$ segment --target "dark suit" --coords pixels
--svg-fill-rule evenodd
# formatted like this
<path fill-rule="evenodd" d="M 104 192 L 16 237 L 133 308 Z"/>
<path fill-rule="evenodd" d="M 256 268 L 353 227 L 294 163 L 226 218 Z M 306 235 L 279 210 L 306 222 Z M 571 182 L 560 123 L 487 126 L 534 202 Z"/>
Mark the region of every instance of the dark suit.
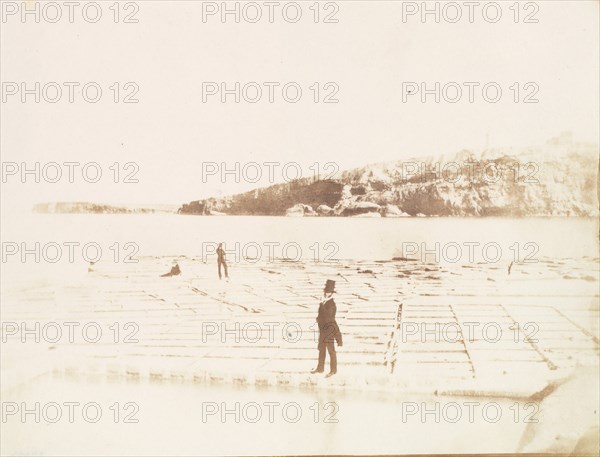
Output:
<path fill-rule="evenodd" d="M 318 343 L 319 357 L 317 370 L 322 371 L 324 370 L 326 351 L 329 352 L 330 360 L 330 371 L 335 373 L 337 370 L 337 357 L 334 342 L 335 340 L 340 346 L 342 343 L 342 336 L 338 325 L 335 319 L 336 311 L 336 305 L 332 297 L 320 304 L 317 318 L 317 322 L 319 329 L 319 338 Z"/>

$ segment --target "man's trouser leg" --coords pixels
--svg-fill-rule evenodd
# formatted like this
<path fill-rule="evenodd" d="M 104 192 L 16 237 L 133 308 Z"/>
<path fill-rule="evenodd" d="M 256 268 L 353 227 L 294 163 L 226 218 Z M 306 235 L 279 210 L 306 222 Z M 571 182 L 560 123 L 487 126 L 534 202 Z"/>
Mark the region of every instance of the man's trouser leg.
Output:
<path fill-rule="evenodd" d="M 222 277 L 221 269 L 222 267 L 222 263 L 219 259 L 218 264 L 218 269 L 219 279 L 223 278 Z"/>
<path fill-rule="evenodd" d="M 223 265 L 224 269 L 225 277 L 228 278 L 228 269 L 226 261 L 223 261 Z"/>
<path fill-rule="evenodd" d="M 334 344 L 334 342 L 330 342 L 328 343 L 327 344 L 327 349 L 329 353 L 330 361 L 330 371 L 334 373 L 337 372 L 337 356 Z"/>
<path fill-rule="evenodd" d="M 326 343 L 322 342 L 320 342 L 318 346 L 319 352 L 318 364 L 317 369 L 319 371 L 324 371 L 325 362 L 326 354 Z"/>

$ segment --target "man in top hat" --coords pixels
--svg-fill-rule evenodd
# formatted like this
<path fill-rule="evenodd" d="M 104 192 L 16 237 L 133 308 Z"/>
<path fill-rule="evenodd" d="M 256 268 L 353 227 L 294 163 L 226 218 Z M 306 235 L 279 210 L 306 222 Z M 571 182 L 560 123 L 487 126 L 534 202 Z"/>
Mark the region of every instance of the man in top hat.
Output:
<path fill-rule="evenodd" d="M 337 342 L 338 346 L 342 347 L 342 335 L 335 319 L 336 311 L 336 305 L 333 299 L 333 294 L 335 291 L 335 281 L 327 280 L 324 289 L 324 294 L 319 306 L 318 315 L 316 319 L 319 329 L 319 333 L 318 348 L 319 352 L 318 365 L 311 373 L 323 373 L 325 365 L 326 349 L 329 354 L 330 360 L 330 371 L 325 377 L 334 376 L 337 372 L 337 357 L 334 344 L 334 340 Z"/>

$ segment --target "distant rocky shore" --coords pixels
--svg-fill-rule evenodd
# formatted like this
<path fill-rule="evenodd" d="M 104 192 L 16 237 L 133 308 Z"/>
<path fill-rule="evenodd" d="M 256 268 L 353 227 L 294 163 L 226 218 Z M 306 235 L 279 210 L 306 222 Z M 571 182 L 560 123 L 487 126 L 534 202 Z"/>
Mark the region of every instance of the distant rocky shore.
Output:
<path fill-rule="evenodd" d="M 84 213 L 103 214 L 140 214 L 160 212 L 176 212 L 176 207 L 169 205 L 150 205 L 142 207 L 134 206 L 116 206 L 86 202 L 49 202 L 37 204 L 33 207 L 33 212 L 38 213 L 47 213 L 70 214 Z"/>
<path fill-rule="evenodd" d="M 465 150 L 449 156 L 419 158 L 390 163 L 371 165 L 343 172 L 336 179 L 318 180 L 307 178 L 274 185 L 235 195 L 194 201 L 183 205 L 178 209 L 179 214 L 211 215 L 332 216 L 369 217 L 446 216 L 598 216 L 598 145 L 574 143 L 568 133 L 551 140 L 544 146 L 522 150 L 505 149 L 487 150 L 477 153 Z"/>

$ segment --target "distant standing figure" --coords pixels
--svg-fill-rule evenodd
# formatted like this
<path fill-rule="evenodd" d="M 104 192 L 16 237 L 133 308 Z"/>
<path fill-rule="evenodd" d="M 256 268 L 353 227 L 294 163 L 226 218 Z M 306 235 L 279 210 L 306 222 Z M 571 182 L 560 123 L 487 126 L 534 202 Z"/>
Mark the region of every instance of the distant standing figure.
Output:
<path fill-rule="evenodd" d="M 325 377 L 331 377 L 337 373 L 337 356 L 334 344 L 334 340 L 341 348 L 343 345 L 341 332 L 335 319 L 336 313 L 336 305 L 333 299 L 333 294 L 335 291 L 335 281 L 327 280 L 324 289 L 324 294 L 319 306 L 318 315 L 316 319 L 319 329 L 319 333 L 318 348 L 319 352 L 318 365 L 311 373 L 323 373 L 325 368 L 326 350 L 329 354 L 330 360 L 330 371 Z"/>
<path fill-rule="evenodd" d="M 225 252 L 223 248 L 222 247 L 222 243 L 219 243 L 218 247 L 216 252 L 217 252 L 218 269 L 219 279 L 222 279 L 222 276 L 221 269 L 223 265 L 225 276 L 228 280 L 228 269 L 225 257 Z"/>

